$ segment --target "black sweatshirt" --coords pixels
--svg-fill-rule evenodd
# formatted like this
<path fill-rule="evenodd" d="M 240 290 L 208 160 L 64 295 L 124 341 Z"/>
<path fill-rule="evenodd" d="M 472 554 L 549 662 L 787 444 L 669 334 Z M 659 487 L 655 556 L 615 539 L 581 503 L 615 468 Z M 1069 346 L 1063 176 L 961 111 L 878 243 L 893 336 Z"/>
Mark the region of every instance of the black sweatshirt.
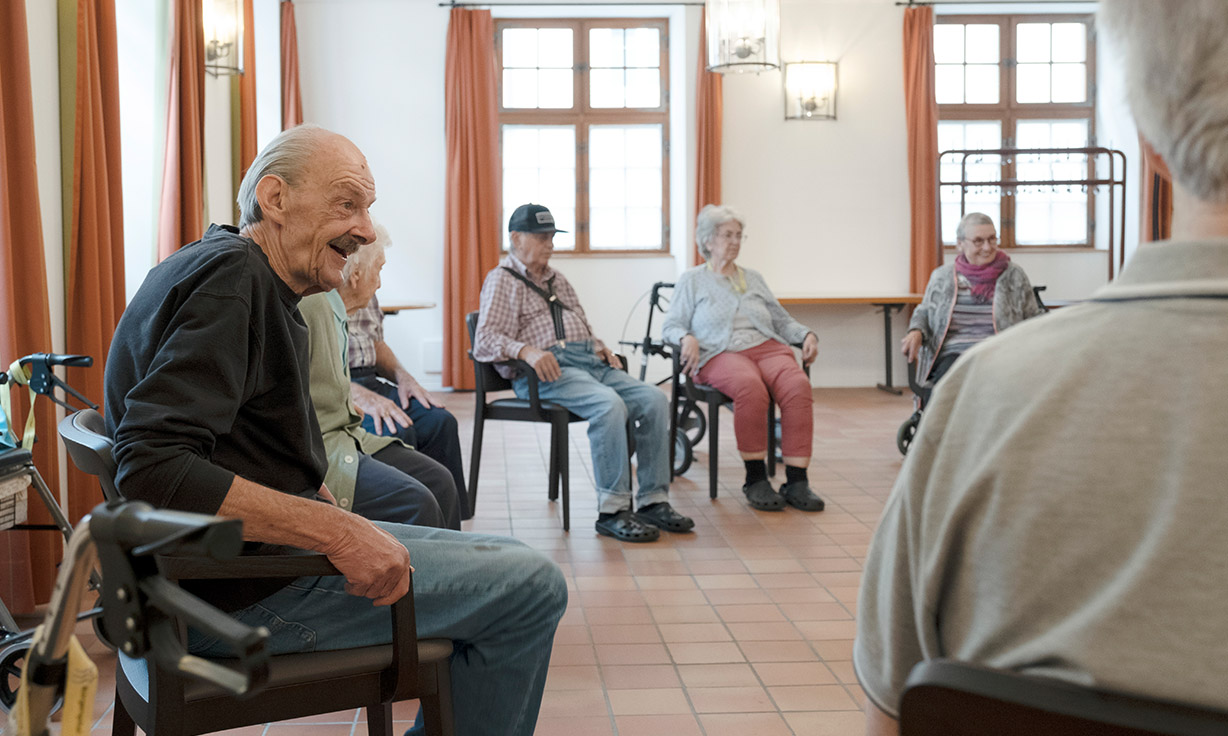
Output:
<path fill-rule="evenodd" d="M 283 492 L 309 498 L 321 487 L 328 462 L 309 393 L 308 331 L 297 309 L 299 298 L 275 273 L 262 249 L 232 227 L 212 225 L 202 239 L 179 250 L 150 271 L 117 325 L 106 367 L 106 419 L 118 467 L 117 486 L 126 498 L 144 500 L 157 507 L 214 514 L 223 502 L 235 475 Z M 282 583 L 266 581 L 189 586 L 199 595 L 228 611 L 247 605 L 277 590 Z"/>

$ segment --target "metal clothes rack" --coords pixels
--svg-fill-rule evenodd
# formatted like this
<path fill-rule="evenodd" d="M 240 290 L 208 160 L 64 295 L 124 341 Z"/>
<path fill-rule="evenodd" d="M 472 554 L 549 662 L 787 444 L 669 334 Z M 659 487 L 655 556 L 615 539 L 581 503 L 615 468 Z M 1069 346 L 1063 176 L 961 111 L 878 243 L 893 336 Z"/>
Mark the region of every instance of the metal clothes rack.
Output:
<path fill-rule="evenodd" d="M 953 149 L 939 153 L 939 170 L 947 156 L 960 156 L 960 179 L 953 181 L 943 180 L 939 175 L 938 220 L 941 234 L 941 188 L 945 186 L 960 186 L 960 216 L 966 213 L 966 199 L 969 188 L 998 188 L 1004 197 L 1014 196 L 1021 187 L 1083 187 L 1094 197 L 1102 185 L 1108 189 L 1108 277 L 1110 282 L 1125 260 L 1126 198 L 1126 156 L 1121 150 L 1091 146 L 1078 148 L 1039 148 Z M 1090 175 L 1080 179 L 1038 179 L 1000 178 L 987 180 L 969 180 L 968 172 L 969 159 L 975 157 L 973 164 L 983 164 L 979 159 L 986 157 L 999 157 L 1002 166 L 1013 164 L 1019 157 L 1029 155 L 1054 155 L 1087 156 L 1085 166 Z M 943 259 L 941 236 L 937 244 L 939 264 Z M 1094 232 L 1089 229 L 1089 241 L 1094 241 Z M 1103 166 L 1107 171 L 1105 175 L 1099 175 Z"/>

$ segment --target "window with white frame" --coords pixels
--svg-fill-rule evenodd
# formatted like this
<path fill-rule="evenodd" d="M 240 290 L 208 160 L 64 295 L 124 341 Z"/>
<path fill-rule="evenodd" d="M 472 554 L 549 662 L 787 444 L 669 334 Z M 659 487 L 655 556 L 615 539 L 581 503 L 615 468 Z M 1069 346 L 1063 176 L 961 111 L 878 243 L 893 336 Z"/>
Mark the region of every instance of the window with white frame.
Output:
<path fill-rule="evenodd" d="M 503 221 L 520 203 L 533 202 L 549 206 L 559 227 L 570 232 L 555 236 L 556 251 L 583 253 L 657 253 L 669 251 L 668 204 L 668 21 L 664 19 L 527 19 L 496 22 L 497 55 L 500 67 L 499 111 L 501 140 Z"/>
<path fill-rule="evenodd" d="M 1042 246 L 1091 246 L 1094 241 L 1095 192 L 1075 182 L 1092 178 L 1094 158 L 1080 153 L 1025 153 L 1009 156 L 981 152 L 999 149 L 1076 149 L 1095 145 L 1095 54 L 1091 15 L 956 16 L 936 17 L 934 34 L 936 96 L 939 107 L 938 145 L 941 152 L 959 150 L 971 152 L 944 155 L 940 161 L 940 203 L 943 242 L 952 246 L 960 212 L 982 211 L 997 221 L 1001 243 L 1007 247 Z M 1020 182 L 1014 189 L 997 186 L 1002 182 Z M 1046 185 L 1029 185 L 1024 182 L 1054 182 Z"/>

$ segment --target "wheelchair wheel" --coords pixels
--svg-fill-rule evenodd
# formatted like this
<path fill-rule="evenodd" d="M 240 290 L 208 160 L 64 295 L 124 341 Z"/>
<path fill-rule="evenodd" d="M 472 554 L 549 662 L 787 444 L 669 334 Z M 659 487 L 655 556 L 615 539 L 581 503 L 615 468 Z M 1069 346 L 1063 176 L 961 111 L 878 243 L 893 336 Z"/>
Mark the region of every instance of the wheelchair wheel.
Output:
<path fill-rule="evenodd" d="M 897 446 L 902 455 L 906 455 L 911 444 L 915 436 L 921 417 L 921 411 L 916 411 L 912 416 L 901 425 L 897 433 Z"/>
<path fill-rule="evenodd" d="M 689 444 L 692 448 L 700 442 L 705 435 L 707 422 L 706 417 L 697 405 L 688 401 L 679 411 L 678 427 L 687 436 Z"/>
<path fill-rule="evenodd" d="M 689 437 L 683 429 L 679 426 L 675 436 L 675 454 L 673 471 L 675 476 L 679 476 L 685 473 L 691 465 L 694 457 L 691 443 Z"/>
<path fill-rule="evenodd" d="M 30 645 L 27 641 L 9 647 L 0 652 L 0 709 L 9 714 L 15 705 L 23 668 Z M 52 708 L 52 713 L 58 711 L 62 705 L 63 699 L 59 696 Z"/>

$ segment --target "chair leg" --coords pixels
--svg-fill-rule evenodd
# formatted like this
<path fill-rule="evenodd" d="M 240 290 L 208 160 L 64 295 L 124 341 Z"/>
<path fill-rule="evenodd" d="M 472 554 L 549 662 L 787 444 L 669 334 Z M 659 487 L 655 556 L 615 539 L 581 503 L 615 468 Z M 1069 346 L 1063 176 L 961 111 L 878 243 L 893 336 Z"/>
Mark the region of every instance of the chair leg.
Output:
<path fill-rule="evenodd" d="M 769 477 L 774 477 L 776 470 L 776 461 L 777 445 L 775 429 L 776 415 L 774 400 L 769 399 L 768 412 L 768 422 L 767 427 L 768 435 L 767 472 Z"/>
<path fill-rule="evenodd" d="M 570 528 L 569 468 L 569 451 L 568 422 L 566 416 L 558 423 L 558 430 L 553 433 L 558 435 L 559 439 L 558 460 L 557 464 L 561 489 L 563 522 L 563 531 L 568 532 Z"/>
<path fill-rule="evenodd" d="M 135 724 L 133 718 L 126 709 L 118 693 L 116 693 L 114 703 L 112 726 L 112 732 L 113 736 L 134 736 L 135 732 Z"/>
<path fill-rule="evenodd" d="M 670 421 L 668 438 L 669 446 L 669 458 L 670 478 L 671 482 L 676 476 L 674 470 L 676 466 L 676 441 L 678 425 L 679 383 L 678 377 L 676 373 L 671 381 L 670 404 Z"/>
<path fill-rule="evenodd" d="M 719 400 L 709 399 L 708 404 L 709 459 L 709 471 L 710 499 L 716 499 L 718 494 L 718 463 L 719 411 L 720 405 Z"/>
<path fill-rule="evenodd" d="M 450 665 L 448 660 L 443 660 L 436 667 L 435 680 L 437 684 L 437 691 L 433 696 L 421 698 L 423 710 L 425 732 L 427 736 L 454 736 L 455 731 L 454 718 L 451 694 Z"/>
<path fill-rule="evenodd" d="M 484 427 L 484 419 L 480 407 L 474 419 L 473 439 L 472 443 L 468 482 L 468 496 L 471 510 L 476 512 L 476 498 L 478 487 L 478 483 Z"/>
<path fill-rule="evenodd" d="M 558 423 L 552 420 L 551 425 L 550 453 L 549 458 L 548 481 L 548 497 L 550 501 L 554 501 L 558 500 L 560 475 L 559 466 L 559 434 L 557 424 Z"/>
<path fill-rule="evenodd" d="M 384 703 L 373 705 L 366 708 L 368 720 L 368 732 L 369 736 L 392 736 L 393 731 L 392 710 L 391 703 Z"/>

